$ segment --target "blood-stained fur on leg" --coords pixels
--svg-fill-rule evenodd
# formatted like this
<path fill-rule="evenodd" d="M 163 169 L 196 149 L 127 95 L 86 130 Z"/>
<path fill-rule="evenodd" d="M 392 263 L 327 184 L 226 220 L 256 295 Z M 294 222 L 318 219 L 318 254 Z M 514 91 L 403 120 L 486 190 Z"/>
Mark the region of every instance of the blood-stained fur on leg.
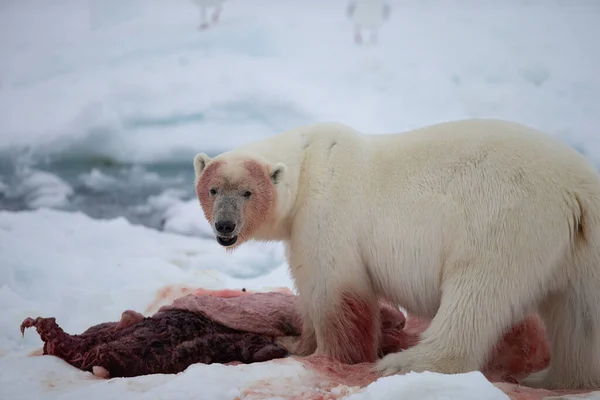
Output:
<path fill-rule="evenodd" d="M 380 318 L 379 348 L 377 352 L 378 356 L 382 356 L 386 354 L 409 348 L 418 342 L 420 331 L 408 330 L 404 329 L 406 321 L 403 313 L 396 308 L 384 302 L 380 302 L 379 306 Z M 308 330 L 309 338 L 304 337 L 308 333 L 303 330 L 301 336 L 286 336 L 277 338 L 276 342 L 289 350 L 291 355 L 302 356 L 313 355 L 316 349 L 315 333 Z M 309 324 L 303 324 L 304 329 Z"/>
<path fill-rule="evenodd" d="M 304 324 L 313 327 L 317 346 L 313 354 L 331 357 L 343 363 L 352 364 L 376 361 L 379 353 L 381 324 L 377 298 L 371 294 L 352 289 L 353 285 L 345 281 L 333 282 L 323 280 L 319 282 L 313 282 L 308 286 L 298 285 L 301 300 L 300 304 L 305 316 Z M 292 267 L 292 274 L 302 273 Z M 297 284 L 305 281 L 295 276 Z M 322 268 L 330 268 L 324 264 Z M 305 326 L 303 332 L 308 331 Z"/>
<path fill-rule="evenodd" d="M 318 346 L 315 354 L 329 356 L 344 363 L 350 364 L 366 362 L 373 362 L 377 360 L 380 337 L 379 332 L 380 324 L 377 309 L 377 302 L 376 298 L 361 297 L 357 293 L 347 292 L 342 294 L 340 304 L 325 311 L 326 317 L 318 317 L 314 320 Z M 317 308 L 313 308 L 313 313 L 321 312 Z"/>
<path fill-rule="evenodd" d="M 336 236 L 340 227 L 329 223 L 328 215 L 320 211 L 318 207 L 306 203 L 304 213 L 312 213 L 321 215 L 321 223 L 311 229 L 302 226 L 293 228 L 292 239 L 287 248 L 287 254 L 290 271 L 299 294 L 301 308 L 306 326 L 302 331 L 308 331 L 311 325 L 315 332 L 316 346 L 315 355 L 330 356 L 343 363 L 351 364 L 366 362 L 374 362 L 377 358 L 380 345 L 380 316 L 378 310 L 378 299 L 373 291 L 365 290 L 365 282 L 369 282 L 370 277 L 361 264 L 356 262 L 359 257 L 355 248 L 340 247 L 333 252 L 336 256 L 328 255 L 323 249 L 330 249 L 319 242 L 331 236 Z M 342 264 L 346 272 L 335 273 Z M 295 245 L 296 241 L 306 242 L 304 247 Z M 322 274 L 313 274 L 315 270 L 327 272 Z"/>

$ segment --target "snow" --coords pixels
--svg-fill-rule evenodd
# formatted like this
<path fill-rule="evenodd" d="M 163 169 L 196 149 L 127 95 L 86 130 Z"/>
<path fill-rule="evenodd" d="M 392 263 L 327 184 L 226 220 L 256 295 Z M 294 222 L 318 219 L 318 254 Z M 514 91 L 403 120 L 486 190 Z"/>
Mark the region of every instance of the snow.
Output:
<path fill-rule="evenodd" d="M 186 194 L 184 191 L 168 190 L 157 196 L 149 196 L 147 207 L 160 214 L 164 221 L 163 229 L 168 232 L 206 237 L 213 237 L 212 229 L 204 216 L 197 200 L 183 201 L 180 199 Z M 195 219 L 190 217 L 195 215 Z"/>
<path fill-rule="evenodd" d="M 114 177 L 108 176 L 98 169 L 94 168 L 88 173 L 80 174 L 79 178 L 85 187 L 92 190 L 96 190 L 114 187 L 118 182 Z"/>
<path fill-rule="evenodd" d="M 367 387 L 363 392 L 350 395 L 346 400 L 373 400 L 399 398 L 428 400 L 447 399 L 476 400 L 484 399 L 489 400 L 504 400 L 509 397 L 499 389 L 491 385 L 481 372 L 473 372 L 462 374 L 456 374 L 452 376 L 436 374 L 429 372 L 423 373 L 407 373 L 401 380 L 396 377 L 387 377 L 381 378 Z"/>
<path fill-rule="evenodd" d="M 399 131 L 446 120 L 469 117 L 506 118 L 541 128 L 572 145 L 600 166 L 600 88 L 599 5 L 598 1 L 522 0 L 400 0 L 392 1 L 391 21 L 382 27 L 377 46 L 356 47 L 352 42 L 352 23 L 344 17 L 346 1 L 226 0 L 218 27 L 198 33 L 198 10 L 191 1 L 129 0 L 6 0 L 0 2 L 0 198 L 22 197 L 31 211 L 0 213 L 0 399 L 140 398 L 203 399 L 260 398 L 260 381 L 279 393 L 299 393 L 316 385 L 312 373 L 294 359 L 240 366 L 195 365 L 179 375 L 159 375 L 104 381 L 70 367 L 54 357 L 28 357 L 42 343 L 32 330 L 21 338 L 18 326 L 26 316 L 55 316 L 65 330 L 76 333 L 102 321 L 117 320 L 124 309 L 145 310 L 160 289 L 170 284 L 214 289 L 243 287 L 260 290 L 291 285 L 281 245 L 249 243 L 228 255 L 214 240 L 196 199 L 186 198 L 184 191 L 172 188 L 148 197 L 139 207 L 162 220 L 162 232 L 129 223 L 123 218 L 96 220 L 78 212 L 65 212 L 74 190 L 63 175 L 27 165 L 53 159 L 79 160 L 94 157 L 129 165 L 114 177 L 94 168 L 76 173 L 77 179 L 88 191 L 135 189 L 144 183 L 175 185 L 179 178 L 170 180 L 135 163 L 192 166 L 193 154 L 202 151 L 210 154 L 302 124 L 326 120 L 340 121 L 370 133 Z M 507 398 L 478 373 L 453 376 L 425 373 L 380 379 L 363 390 L 345 387 L 335 389 L 338 396 L 352 399 L 399 398 Z M 2 175 L 7 156 L 18 158 L 15 179 Z"/>
<path fill-rule="evenodd" d="M 73 190 L 71 186 L 59 177 L 53 174 L 44 171 L 34 170 L 25 170 L 20 175 L 20 182 L 15 191 L 12 195 L 18 197 L 23 197 L 30 208 L 50 207 L 57 208 L 67 205 L 69 196 L 73 195 Z"/>

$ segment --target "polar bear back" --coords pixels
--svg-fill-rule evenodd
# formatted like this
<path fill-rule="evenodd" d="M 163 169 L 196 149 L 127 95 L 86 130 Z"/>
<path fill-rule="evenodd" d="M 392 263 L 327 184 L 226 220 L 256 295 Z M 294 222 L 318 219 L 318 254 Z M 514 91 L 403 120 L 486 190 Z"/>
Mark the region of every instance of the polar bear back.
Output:
<path fill-rule="evenodd" d="M 445 269 L 478 258 L 503 256 L 508 248 L 522 264 L 530 262 L 552 269 L 573 243 L 573 231 L 581 217 L 583 206 L 591 211 L 587 218 L 588 226 L 600 226 L 600 184 L 595 170 L 582 155 L 554 138 L 519 124 L 493 120 L 469 120 L 439 124 L 408 132 L 384 135 L 364 135 L 342 125 L 334 124 L 317 125 L 295 134 L 305 137 L 296 202 L 294 232 L 329 242 L 328 237 L 343 236 L 338 245 L 323 246 L 326 257 L 347 258 L 349 265 L 359 258 L 371 268 L 369 273 L 378 292 L 389 296 L 415 314 L 433 316 L 439 305 L 440 279 Z M 530 251 L 524 237 L 535 250 Z"/>
<path fill-rule="evenodd" d="M 398 196 L 404 192 L 403 199 L 438 194 L 446 197 L 488 195 L 472 191 L 478 188 L 501 192 L 507 196 L 525 191 L 550 194 L 554 191 L 574 190 L 597 190 L 598 176 L 593 166 L 580 154 L 566 144 L 548 135 L 520 124 L 497 120 L 464 120 L 438 124 L 403 133 L 366 135 L 340 124 L 319 124 L 294 132 L 294 136 L 304 136 L 304 141 L 293 142 L 293 148 L 287 151 L 284 145 L 278 146 L 278 160 L 285 163 L 290 152 L 297 153 L 301 145 L 303 154 L 300 187 L 324 193 L 335 190 L 330 199 L 334 201 L 336 196 L 369 197 L 369 203 L 391 201 L 390 196 Z"/>

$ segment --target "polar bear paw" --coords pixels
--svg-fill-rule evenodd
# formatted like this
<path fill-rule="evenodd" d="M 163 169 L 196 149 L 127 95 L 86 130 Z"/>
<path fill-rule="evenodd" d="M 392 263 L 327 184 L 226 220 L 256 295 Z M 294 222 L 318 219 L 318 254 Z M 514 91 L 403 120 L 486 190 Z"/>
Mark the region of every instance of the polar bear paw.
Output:
<path fill-rule="evenodd" d="M 469 363 L 455 356 L 436 351 L 434 348 L 424 344 L 420 344 L 407 350 L 396 353 L 389 354 L 377 362 L 373 368 L 373 372 L 382 376 L 388 376 L 401 373 L 416 372 L 422 372 L 426 371 L 446 374 L 459 373 L 470 371 Z"/>
<path fill-rule="evenodd" d="M 388 354 L 376 363 L 373 369 L 374 372 L 382 376 L 388 376 L 412 371 L 421 372 L 418 364 L 414 358 L 418 356 L 413 349 L 409 349 L 396 353 Z"/>
<path fill-rule="evenodd" d="M 531 374 L 524 378 L 519 381 L 520 384 L 526 386 L 533 388 L 545 388 L 549 385 L 547 384 L 548 378 L 548 368 Z"/>

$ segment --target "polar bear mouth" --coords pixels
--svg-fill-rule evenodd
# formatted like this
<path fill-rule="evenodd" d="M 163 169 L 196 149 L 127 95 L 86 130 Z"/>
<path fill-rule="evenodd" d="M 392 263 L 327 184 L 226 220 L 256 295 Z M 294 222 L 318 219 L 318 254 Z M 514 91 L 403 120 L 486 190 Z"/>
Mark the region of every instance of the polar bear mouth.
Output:
<path fill-rule="evenodd" d="M 237 235 L 232 237 L 222 236 L 217 236 L 217 240 L 220 245 L 227 247 L 227 246 L 231 246 L 237 242 L 238 237 Z"/>

